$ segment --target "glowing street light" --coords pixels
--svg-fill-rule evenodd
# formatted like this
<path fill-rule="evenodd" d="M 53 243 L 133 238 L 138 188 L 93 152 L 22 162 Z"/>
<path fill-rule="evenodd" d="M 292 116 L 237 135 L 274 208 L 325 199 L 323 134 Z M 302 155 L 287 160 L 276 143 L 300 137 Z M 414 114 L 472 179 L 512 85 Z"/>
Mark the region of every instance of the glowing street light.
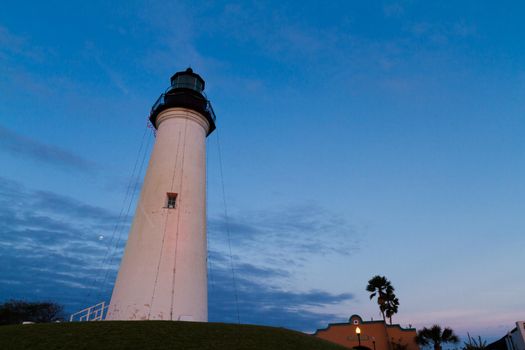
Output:
<path fill-rule="evenodd" d="M 355 331 L 357 335 L 358 339 L 358 343 L 360 347 L 361 345 L 361 339 L 360 337 L 361 333 L 361 329 L 358 327 L 356 327 Z"/>

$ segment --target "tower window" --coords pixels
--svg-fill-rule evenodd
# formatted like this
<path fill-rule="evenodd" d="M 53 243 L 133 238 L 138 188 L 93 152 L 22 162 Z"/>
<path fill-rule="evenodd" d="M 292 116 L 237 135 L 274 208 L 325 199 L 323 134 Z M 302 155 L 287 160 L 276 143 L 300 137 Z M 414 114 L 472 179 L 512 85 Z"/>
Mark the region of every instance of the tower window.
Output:
<path fill-rule="evenodd" d="M 177 193 L 169 193 L 168 191 L 167 196 L 167 202 L 166 207 L 169 209 L 174 209 L 176 206 L 177 197 Z"/>

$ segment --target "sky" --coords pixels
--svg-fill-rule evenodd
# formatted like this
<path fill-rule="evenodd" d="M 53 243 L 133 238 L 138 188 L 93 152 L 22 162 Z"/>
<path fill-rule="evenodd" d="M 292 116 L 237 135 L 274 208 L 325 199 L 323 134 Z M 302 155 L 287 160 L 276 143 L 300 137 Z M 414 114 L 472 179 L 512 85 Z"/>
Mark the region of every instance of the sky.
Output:
<path fill-rule="evenodd" d="M 388 276 L 401 302 L 394 322 L 419 328 L 437 323 L 459 333 L 498 339 L 525 317 L 525 281 L 521 262 L 525 251 L 525 26 L 521 2 L 442 1 L 223 2 L 219 1 L 53 1 L 3 2 L 0 16 L 0 299 L 54 300 L 64 305 L 68 313 L 109 299 L 154 138 L 146 122 L 151 106 L 169 84 L 169 76 L 190 66 L 206 80 L 206 92 L 217 114 L 217 130 L 207 138 L 209 285 L 209 321 L 236 322 L 238 309 L 241 322 L 285 327 L 311 332 L 359 313 L 364 319 L 380 319 L 379 309 L 365 290 L 368 279 L 377 274 Z M 228 251 L 228 229 L 233 254 Z M 237 280 L 232 282 L 231 263 Z"/>

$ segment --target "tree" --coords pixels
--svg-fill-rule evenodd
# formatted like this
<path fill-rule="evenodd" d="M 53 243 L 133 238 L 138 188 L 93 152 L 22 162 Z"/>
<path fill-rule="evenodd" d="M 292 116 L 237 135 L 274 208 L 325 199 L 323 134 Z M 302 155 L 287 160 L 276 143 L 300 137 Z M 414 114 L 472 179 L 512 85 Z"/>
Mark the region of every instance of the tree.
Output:
<path fill-rule="evenodd" d="M 434 325 L 430 328 L 424 328 L 418 331 L 415 339 L 417 344 L 424 346 L 432 344 L 435 350 L 442 350 L 442 344 L 449 343 L 458 343 L 459 339 L 457 335 L 455 335 L 452 329 L 446 327 L 442 330 L 439 325 Z"/>
<path fill-rule="evenodd" d="M 0 325 L 13 324 L 18 324 L 27 321 L 38 323 L 58 321 L 63 319 L 62 317 L 63 307 L 57 303 L 49 302 L 28 302 L 20 300 L 9 300 L 0 305 Z"/>
<path fill-rule="evenodd" d="M 367 285 L 366 290 L 371 293 L 370 296 L 370 300 L 377 296 L 377 302 L 380 308 L 381 313 L 383 317 L 383 320 L 386 320 L 385 313 L 386 309 L 385 304 L 387 300 L 387 295 L 394 295 L 394 288 L 385 276 L 376 275 L 376 276 L 369 280 Z"/>
<path fill-rule="evenodd" d="M 479 335 L 477 340 L 471 337 L 469 333 L 467 333 L 468 337 L 468 342 L 464 342 L 464 345 L 463 350 L 483 350 L 487 347 L 487 342 L 482 340 L 481 335 L 480 337 Z"/>
<path fill-rule="evenodd" d="M 390 319 L 389 320 L 390 324 L 392 324 L 392 316 L 398 312 L 399 302 L 399 300 L 393 292 L 393 287 L 392 290 L 387 290 L 386 294 L 384 296 L 384 301 L 382 305 L 380 305 L 380 310 L 385 313 L 386 317 Z"/>

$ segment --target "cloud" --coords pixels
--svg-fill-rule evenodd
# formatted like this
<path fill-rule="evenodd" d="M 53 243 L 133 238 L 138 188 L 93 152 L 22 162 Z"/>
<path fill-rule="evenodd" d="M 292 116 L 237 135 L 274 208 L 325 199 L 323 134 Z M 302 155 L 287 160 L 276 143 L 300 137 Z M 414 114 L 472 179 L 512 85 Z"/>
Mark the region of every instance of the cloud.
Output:
<path fill-rule="evenodd" d="M 383 7 L 383 12 L 386 18 L 387 17 L 401 17 L 404 13 L 404 7 L 399 3 L 393 3 L 389 4 L 385 4 Z"/>
<path fill-rule="evenodd" d="M 19 51 L 20 49 L 24 44 L 24 40 L 22 37 L 16 36 L 9 32 L 9 31 L 6 27 L 0 26 L 0 47 L 11 50 L 15 51 Z"/>
<path fill-rule="evenodd" d="M 274 279 L 289 276 L 284 270 L 268 268 L 264 269 L 247 263 L 241 264 L 235 269 L 236 277 L 236 291 L 233 285 L 231 271 L 227 264 L 221 263 L 210 270 L 209 287 L 209 315 L 210 321 L 237 322 L 237 308 L 241 323 L 256 324 L 285 327 L 302 331 L 312 331 L 318 328 L 326 326 L 327 322 L 339 319 L 338 315 L 314 311 L 329 305 L 337 305 L 353 299 L 353 295 L 349 293 L 334 294 L 320 290 L 299 291 L 283 290 Z"/>
<path fill-rule="evenodd" d="M 149 29 L 157 33 L 155 42 L 152 42 L 152 48 L 148 50 L 143 60 L 144 65 L 150 70 L 162 74 L 164 78 L 167 70 L 170 74 L 184 67 L 191 66 L 195 68 L 202 74 L 207 75 L 207 71 L 219 70 L 222 65 L 221 62 L 202 52 L 196 43 L 197 39 L 197 33 L 203 24 L 195 19 L 194 9 L 191 4 L 187 5 L 181 2 L 174 2 L 168 3 L 161 1 L 154 1 L 148 3 L 140 12 L 139 17 Z M 176 21 L 158 21 L 158 13 L 170 13 L 179 14 Z"/>
<path fill-rule="evenodd" d="M 0 25 L 0 58 L 4 57 L 4 58 L 8 57 L 12 55 L 20 57 L 26 57 L 30 59 L 37 60 L 41 60 L 45 55 L 50 53 L 50 52 L 34 45 L 31 45 L 25 37 L 13 34 L 5 27 Z"/>
<path fill-rule="evenodd" d="M 237 322 L 236 302 L 238 306 L 241 322 L 285 327 L 303 331 L 312 331 L 336 320 L 340 319 L 340 315 L 324 311 L 330 306 L 343 304 L 353 298 L 352 294 L 346 293 L 333 294 L 322 290 L 300 290 L 295 285 L 298 271 L 312 260 L 320 257 L 351 254 L 358 249 L 359 238 L 353 227 L 342 217 L 312 205 L 290 207 L 278 211 L 265 210 L 237 213 L 227 220 L 223 217 L 216 217 L 209 220 L 210 246 L 214 248 L 209 255 L 209 306 L 210 320 Z M 229 229 L 233 254 L 233 272 L 229 254 L 227 232 Z M 235 273 L 236 287 L 234 289 L 233 274 Z M 238 295 L 237 302 L 234 294 Z"/>
<path fill-rule="evenodd" d="M 35 191 L 35 205 L 49 211 L 59 211 L 63 214 L 72 217 L 81 217 L 84 219 L 93 220 L 100 224 L 117 220 L 113 214 L 102 208 L 89 205 L 80 202 L 76 199 L 45 191 Z"/>
<path fill-rule="evenodd" d="M 123 218 L 105 209 L 84 203 L 76 199 L 50 192 L 29 189 L 17 182 L 0 177 L 0 263 L 4 268 L 0 277 L 0 301 L 11 298 L 18 298 L 30 300 L 53 300 L 65 305 L 67 312 L 74 312 L 104 300 L 108 302 L 123 251 L 125 240 L 118 240 L 118 236 L 125 237 L 128 231 L 130 218 Z M 296 263 L 290 255 L 305 250 L 309 252 L 329 251 L 334 248 L 330 245 L 321 245 L 322 238 L 316 242 L 320 247 L 297 245 L 279 255 L 265 254 L 265 261 L 261 263 L 245 257 L 236 257 L 233 268 L 236 282 L 234 289 L 231 260 L 221 249 L 209 251 L 209 309 L 210 321 L 237 322 L 237 306 L 241 322 L 278 326 L 311 331 L 339 318 L 331 313 L 323 312 L 323 308 L 347 302 L 354 297 L 348 293 L 332 293 L 319 289 L 301 290 L 293 286 L 294 275 L 290 268 Z M 279 214 L 275 212 L 258 212 L 257 220 L 243 220 L 234 227 L 236 238 L 233 243 L 248 242 L 240 234 L 248 232 L 253 249 L 256 240 L 272 239 L 266 245 L 283 243 L 274 237 L 287 231 L 291 236 L 285 240 L 291 244 L 294 235 L 303 234 L 306 239 L 313 238 L 315 232 L 322 237 L 336 226 L 343 223 L 340 218 L 312 208 L 298 207 Z M 290 260 L 284 264 L 286 254 Z M 99 241 L 99 236 L 109 237 Z"/>
<path fill-rule="evenodd" d="M 103 51 L 98 48 L 95 44 L 91 42 L 87 42 L 85 45 L 85 54 L 98 65 L 98 66 L 106 75 L 111 83 L 124 95 L 128 95 L 129 93 L 128 85 L 123 77 L 117 70 L 115 65 L 111 65 L 107 63 L 103 60 Z"/>
<path fill-rule="evenodd" d="M 303 60 L 309 60 L 325 53 L 327 49 L 331 49 L 339 37 L 334 35 L 334 31 L 320 28 L 286 15 L 285 13 L 291 10 L 283 7 L 278 10 L 264 3 L 244 4 L 231 4 L 225 5 L 220 15 L 212 25 L 217 30 L 223 31 L 239 42 L 247 45 L 254 46 L 264 55 L 269 55 L 272 59 L 292 61 L 296 64 L 298 56 Z"/>
<path fill-rule="evenodd" d="M 210 235 L 223 242 L 227 241 L 225 235 L 229 230 L 233 243 L 247 249 L 254 249 L 260 251 L 267 248 L 269 255 L 283 253 L 286 257 L 296 252 L 298 255 L 305 254 L 317 254 L 321 255 L 332 254 L 346 254 L 354 252 L 358 247 L 358 238 L 354 227 L 343 218 L 314 205 L 307 206 L 305 205 L 286 208 L 278 211 L 271 211 L 265 210 L 240 213 L 226 220 L 223 216 L 209 218 L 209 227 Z"/>
<path fill-rule="evenodd" d="M 129 218 L 122 218 L 102 208 L 89 205 L 75 199 L 49 192 L 30 190 L 17 182 L 0 177 L 0 263 L 4 268 L 0 277 L 5 283 L 0 284 L 0 300 L 11 298 L 19 298 L 31 300 L 52 300 L 64 304 L 68 311 L 75 311 L 97 302 L 101 299 L 108 299 L 116 273 L 124 242 L 116 239 L 118 233 L 127 232 Z M 109 237 L 100 241 L 100 236 Z M 120 228 L 114 225 L 120 221 Z"/>
<path fill-rule="evenodd" d="M 452 33 L 460 37 L 469 37 L 473 36 L 477 34 L 477 30 L 475 26 L 471 24 L 469 24 L 463 21 L 461 21 L 453 24 L 452 29 Z"/>
<path fill-rule="evenodd" d="M 79 171 L 92 171 L 97 167 L 94 163 L 75 154 L 58 147 L 40 142 L 25 136 L 16 133 L 4 127 L 0 126 L 0 149 L 14 155 L 48 164 Z"/>
<path fill-rule="evenodd" d="M 477 31 L 475 26 L 464 21 L 458 21 L 451 23 L 427 22 L 417 22 L 412 24 L 409 29 L 409 33 L 413 35 L 413 38 L 423 39 L 430 43 L 441 45 L 447 45 L 451 40 L 458 39 L 466 39 L 475 35 Z"/>

